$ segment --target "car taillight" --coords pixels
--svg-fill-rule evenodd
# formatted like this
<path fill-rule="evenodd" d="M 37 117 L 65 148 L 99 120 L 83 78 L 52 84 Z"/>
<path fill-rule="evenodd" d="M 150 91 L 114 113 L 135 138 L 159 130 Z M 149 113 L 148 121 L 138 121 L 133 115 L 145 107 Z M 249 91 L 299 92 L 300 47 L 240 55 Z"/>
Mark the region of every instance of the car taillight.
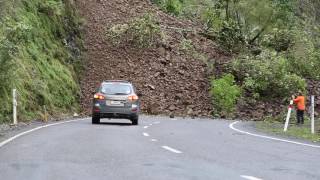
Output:
<path fill-rule="evenodd" d="M 94 99 L 104 100 L 105 98 L 105 96 L 99 93 L 98 93 L 94 95 Z"/>
<path fill-rule="evenodd" d="M 129 101 L 133 101 L 138 100 L 138 96 L 134 95 L 130 96 L 128 98 Z"/>

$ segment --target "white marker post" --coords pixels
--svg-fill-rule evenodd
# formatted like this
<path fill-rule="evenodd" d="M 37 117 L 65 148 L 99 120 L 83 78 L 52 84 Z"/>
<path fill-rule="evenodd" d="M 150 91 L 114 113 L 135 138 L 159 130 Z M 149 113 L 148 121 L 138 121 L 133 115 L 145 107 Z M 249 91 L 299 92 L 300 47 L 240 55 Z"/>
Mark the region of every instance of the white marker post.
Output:
<path fill-rule="evenodd" d="M 311 97 L 311 133 L 314 134 L 315 132 L 315 127 L 314 124 L 315 126 L 314 122 L 315 124 L 314 119 L 314 101 L 315 97 L 313 94 Z"/>
<path fill-rule="evenodd" d="M 17 125 L 17 100 L 16 89 L 13 89 L 13 124 L 16 125 Z"/>
<path fill-rule="evenodd" d="M 288 112 L 286 118 L 284 129 L 284 132 L 286 132 L 288 128 L 289 122 L 290 117 L 293 105 L 293 99 L 292 101 L 291 99 L 290 104 L 288 108 Z"/>

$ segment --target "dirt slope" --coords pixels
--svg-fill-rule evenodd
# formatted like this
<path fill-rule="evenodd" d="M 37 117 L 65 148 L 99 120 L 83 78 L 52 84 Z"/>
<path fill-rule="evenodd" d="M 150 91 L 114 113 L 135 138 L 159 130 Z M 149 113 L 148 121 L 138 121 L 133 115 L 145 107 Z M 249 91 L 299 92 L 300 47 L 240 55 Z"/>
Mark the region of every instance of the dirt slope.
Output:
<path fill-rule="evenodd" d="M 105 39 L 105 29 L 114 24 L 125 23 L 148 12 L 155 14 L 159 20 L 161 25 L 179 28 L 193 28 L 198 27 L 190 22 L 178 20 L 162 12 L 153 5 L 147 0 L 77 0 L 76 3 L 81 14 L 86 19 L 85 34 L 85 47 L 87 50 L 87 57 L 86 68 L 81 81 L 81 86 L 82 92 L 81 103 L 86 113 L 90 113 L 92 93 L 101 81 L 109 79 L 121 79 L 128 80 L 134 83 L 139 91 L 144 95 L 142 98 L 142 111 L 153 114 L 169 114 L 182 115 L 209 116 L 213 109 L 209 94 L 209 78 L 213 72 L 208 71 L 207 64 L 203 61 L 196 59 L 191 55 L 180 51 L 179 47 L 183 38 L 191 39 L 196 49 L 217 64 L 222 63 L 229 58 L 216 47 L 214 43 L 194 33 L 180 33 L 175 30 L 166 28 L 162 30 L 170 37 L 166 44 L 146 49 L 138 49 L 128 44 L 117 48 Z"/>

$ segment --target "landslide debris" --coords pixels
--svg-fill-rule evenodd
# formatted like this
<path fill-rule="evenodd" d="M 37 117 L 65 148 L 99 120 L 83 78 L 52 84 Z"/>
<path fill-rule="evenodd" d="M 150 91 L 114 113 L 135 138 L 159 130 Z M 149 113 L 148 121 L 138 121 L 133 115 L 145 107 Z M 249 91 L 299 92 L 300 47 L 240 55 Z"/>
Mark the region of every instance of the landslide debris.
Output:
<path fill-rule="evenodd" d="M 197 34 L 197 25 L 189 21 L 180 20 L 162 12 L 147 0 L 77 0 L 76 3 L 81 14 L 86 19 L 85 32 L 86 66 L 81 82 L 81 105 L 86 113 L 90 113 L 92 94 L 102 80 L 115 79 L 119 79 L 128 80 L 134 83 L 138 90 L 143 94 L 142 101 L 142 110 L 147 113 L 154 114 L 168 114 L 198 116 L 210 116 L 213 110 L 211 99 L 209 93 L 209 79 L 215 72 L 208 67 L 214 66 L 223 66 L 224 62 L 230 59 L 228 55 L 222 51 L 210 40 L 209 40 Z M 150 47 L 143 48 L 134 46 L 129 43 L 123 43 L 117 46 L 106 38 L 106 29 L 118 24 L 125 24 L 130 22 L 134 19 L 142 16 L 147 13 L 152 14 L 160 24 L 161 30 L 165 35 L 166 41 Z M 184 50 L 180 47 L 187 42 L 192 48 L 192 50 Z"/>

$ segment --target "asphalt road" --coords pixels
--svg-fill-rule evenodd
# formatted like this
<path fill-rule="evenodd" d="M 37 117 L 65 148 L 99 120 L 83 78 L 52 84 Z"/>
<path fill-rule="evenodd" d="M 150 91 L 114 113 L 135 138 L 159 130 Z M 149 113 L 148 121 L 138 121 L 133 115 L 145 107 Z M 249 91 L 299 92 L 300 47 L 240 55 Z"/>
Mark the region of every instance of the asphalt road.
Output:
<path fill-rule="evenodd" d="M 142 180 L 211 180 L 215 179 L 228 180 L 239 180 L 243 179 L 256 180 L 262 179 L 267 180 L 304 180 L 320 179 L 320 149 L 265 139 L 239 133 L 229 128 L 230 121 L 203 119 L 190 119 L 142 116 L 139 126 L 131 126 L 129 121 L 123 120 L 111 121 L 114 123 L 104 123 L 97 125 L 92 125 L 90 119 L 67 123 L 40 129 L 24 136 L 18 138 L 0 148 L 0 180 L 7 180 L 15 179 L 20 180 Z M 244 128 L 240 123 L 236 127 Z"/>

